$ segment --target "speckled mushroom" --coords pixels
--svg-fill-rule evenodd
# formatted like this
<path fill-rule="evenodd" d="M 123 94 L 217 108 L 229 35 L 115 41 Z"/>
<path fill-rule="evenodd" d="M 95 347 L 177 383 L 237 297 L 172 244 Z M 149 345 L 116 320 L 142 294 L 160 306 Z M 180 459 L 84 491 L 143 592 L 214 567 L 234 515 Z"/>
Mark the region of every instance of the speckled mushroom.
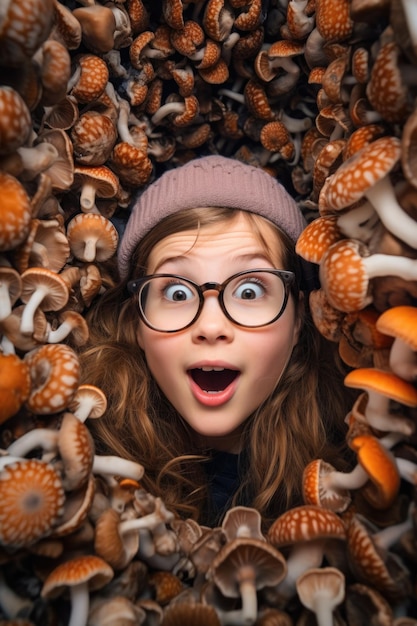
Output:
<path fill-rule="evenodd" d="M 29 138 L 31 131 L 31 114 L 25 102 L 19 93 L 11 87 L 6 85 L 0 85 L 0 105 L 2 114 L 0 128 L 0 155 L 4 155 L 9 154 L 26 143 Z"/>
<path fill-rule="evenodd" d="M 417 260 L 398 255 L 378 254 L 370 254 L 367 246 L 360 241 L 350 238 L 344 238 L 329 246 L 322 256 L 319 272 L 322 287 L 325 291 L 330 302 L 335 308 L 348 312 L 363 309 L 373 302 L 372 288 L 372 278 L 379 276 L 398 276 L 407 281 L 415 281 L 417 277 Z"/>
<path fill-rule="evenodd" d="M 29 368 L 32 384 L 30 394 L 26 402 L 27 407 L 34 413 L 44 415 L 53 414 L 65 410 L 73 398 L 79 385 L 80 373 L 80 367 L 77 355 L 67 344 L 45 344 L 26 353 L 24 359 Z"/>
<path fill-rule="evenodd" d="M 49 35 L 53 26 L 54 14 L 54 0 L 18 0 L 7 3 L 2 10 L 2 19 L 0 39 L 0 55 L 3 65 L 15 67 L 28 61 Z"/>
<path fill-rule="evenodd" d="M 105 61 L 97 55 L 86 53 L 78 55 L 74 62 L 75 68 L 68 82 L 67 89 L 68 93 L 74 97 L 79 104 L 87 103 L 96 101 L 103 93 L 107 85 L 109 78 L 109 70 Z"/>
<path fill-rule="evenodd" d="M 304 229 L 298 238 L 296 245 L 296 253 L 306 260 L 316 264 L 320 264 L 323 255 L 330 245 L 343 238 L 343 234 L 338 226 L 338 217 L 333 215 L 319 217 L 310 222 Z"/>
<path fill-rule="evenodd" d="M 52 598 L 57 597 L 66 589 L 70 591 L 71 601 L 71 612 L 67 626 L 86 626 L 88 619 L 88 613 L 90 601 L 90 591 L 99 589 L 108 583 L 113 578 L 114 573 L 111 567 L 102 559 L 94 555 L 82 555 L 71 559 L 58 565 L 47 577 L 44 582 L 41 592 L 42 598 Z"/>
<path fill-rule="evenodd" d="M 296 592 L 295 584 L 298 576 L 311 567 L 320 567 L 324 557 L 324 552 L 333 540 L 346 541 L 346 530 L 344 522 L 337 514 L 327 509 L 318 506 L 305 504 L 288 510 L 277 518 L 270 527 L 267 534 L 267 538 L 271 544 L 279 549 L 284 548 L 291 548 L 287 557 L 287 574 L 283 581 L 277 586 L 276 590 L 282 601 L 288 601 Z"/>
<path fill-rule="evenodd" d="M 4 172 L 0 172 L 0 192 L 2 199 L 2 209 L 0 217 L 0 251 L 12 250 L 24 241 L 28 234 L 30 226 L 31 216 L 31 209 L 29 197 L 25 189 L 18 179 Z"/>
<path fill-rule="evenodd" d="M 65 497 L 59 474 L 52 465 L 37 459 L 22 459 L 5 465 L 0 472 L 0 490 L 2 505 L 0 513 L 0 535 L 2 544 L 11 548 L 17 548 L 30 545 L 51 533 L 53 527 L 58 521 L 62 514 Z"/>
<path fill-rule="evenodd" d="M 389 175 L 391 171 L 398 162 L 401 154 L 401 142 L 397 137 L 387 136 L 375 140 L 348 158 L 331 177 L 326 192 L 328 203 L 336 210 L 352 205 L 364 196 L 369 200 L 385 226 L 390 232 L 412 247 L 416 248 L 417 234 L 417 222 L 402 209 L 397 200 Z"/>
<path fill-rule="evenodd" d="M 109 117 L 95 110 L 84 112 L 73 126 L 70 133 L 73 146 L 75 160 L 78 164 L 92 166 L 103 165 L 109 157 L 117 139 L 117 133 L 116 126 Z"/>
<path fill-rule="evenodd" d="M 116 250 L 118 242 L 118 233 L 115 227 L 111 221 L 102 215 L 98 215 L 94 213 L 79 213 L 67 224 L 67 234 L 72 254 L 78 259 L 84 262 L 90 263 L 94 261 L 104 261 L 112 257 Z"/>

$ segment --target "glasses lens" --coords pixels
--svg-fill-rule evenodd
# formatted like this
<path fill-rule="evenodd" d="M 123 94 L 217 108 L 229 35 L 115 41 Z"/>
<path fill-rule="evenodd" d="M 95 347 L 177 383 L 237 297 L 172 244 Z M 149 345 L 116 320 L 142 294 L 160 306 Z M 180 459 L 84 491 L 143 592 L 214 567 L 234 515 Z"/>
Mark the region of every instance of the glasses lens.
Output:
<path fill-rule="evenodd" d="M 224 306 L 231 318 L 238 324 L 249 327 L 254 327 L 268 324 L 281 314 L 285 305 L 287 297 L 287 290 L 284 282 L 280 275 L 265 271 L 253 271 L 233 278 L 225 288 L 223 296 Z"/>
<path fill-rule="evenodd" d="M 168 332 L 182 329 L 192 322 L 198 311 L 200 302 L 199 295 L 194 285 L 183 279 L 173 276 L 166 276 L 162 275 L 151 278 L 143 284 L 139 293 L 139 304 L 141 312 L 146 322 L 156 330 Z"/>

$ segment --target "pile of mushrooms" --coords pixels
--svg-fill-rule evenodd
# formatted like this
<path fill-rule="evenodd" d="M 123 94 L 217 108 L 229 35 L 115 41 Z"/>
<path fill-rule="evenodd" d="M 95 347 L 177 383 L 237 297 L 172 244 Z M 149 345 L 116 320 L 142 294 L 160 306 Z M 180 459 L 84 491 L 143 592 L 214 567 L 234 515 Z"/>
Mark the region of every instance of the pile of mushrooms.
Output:
<path fill-rule="evenodd" d="M 7 0 L 0 5 L 0 583 L 0 623 L 77 625 L 134 624 L 342 625 L 367 624 L 401 626 L 417 624 L 417 514 L 415 508 L 417 477 L 417 172 L 415 148 L 417 133 L 417 14 L 408 0 Z M 160 499 L 142 489 L 143 466 L 120 458 L 97 456 L 87 424 L 106 412 L 106 397 L 98 387 L 80 382 L 77 349 L 89 339 L 85 312 L 116 280 L 110 268 L 133 195 L 170 168 L 204 154 L 222 154 L 259 166 L 283 182 L 299 202 L 308 223 L 297 243 L 298 254 L 318 267 L 321 286 L 309 295 L 314 321 L 323 336 L 338 344 L 339 354 L 350 370 L 344 385 L 357 389 L 360 395 L 346 418 L 346 441 L 357 457 L 356 467 L 343 474 L 320 458 L 306 466 L 303 477 L 304 504 L 286 512 L 263 534 L 259 512 L 247 507 L 230 508 L 221 526 L 212 529 L 175 517 Z"/>

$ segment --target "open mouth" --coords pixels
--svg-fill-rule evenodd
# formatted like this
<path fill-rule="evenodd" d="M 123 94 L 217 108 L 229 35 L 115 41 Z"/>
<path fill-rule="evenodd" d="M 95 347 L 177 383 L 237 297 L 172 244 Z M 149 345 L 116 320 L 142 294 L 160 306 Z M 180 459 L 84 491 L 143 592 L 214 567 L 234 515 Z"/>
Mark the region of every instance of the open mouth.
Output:
<path fill-rule="evenodd" d="M 196 368 L 189 371 L 189 373 L 194 382 L 205 392 L 212 393 L 220 392 L 227 388 L 236 378 L 239 374 L 239 370 L 234 370 L 223 368 Z"/>

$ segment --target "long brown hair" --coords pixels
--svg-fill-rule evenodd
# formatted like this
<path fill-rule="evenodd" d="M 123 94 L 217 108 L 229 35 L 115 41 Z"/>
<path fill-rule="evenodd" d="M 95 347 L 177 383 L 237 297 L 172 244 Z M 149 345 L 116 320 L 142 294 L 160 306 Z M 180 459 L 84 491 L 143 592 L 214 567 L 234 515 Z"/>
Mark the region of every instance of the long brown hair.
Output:
<path fill-rule="evenodd" d="M 140 462 L 145 468 L 144 487 L 164 499 L 166 505 L 183 517 L 193 517 L 205 523 L 208 495 L 203 463 L 206 457 L 195 445 L 192 431 L 168 402 L 150 374 L 145 357 L 136 340 L 136 332 L 139 319 L 136 299 L 127 293 L 127 280 L 146 274 L 148 257 L 154 245 L 164 237 L 180 231 L 195 229 L 235 218 L 237 212 L 227 209 L 201 208 L 179 212 L 163 220 L 144 237 L 132 257 L 129 277 L 105 292 L 87 315 L 90 327 L 90 343 L 80 357 L 85 380 L 100 387 L 108 398 L 106 415 L 90 424 L 99 454 L 114 454 Z M 294 349 L 289 363 L 274 393 L 246 422 L 243 436 L 242 481 L 232 503 L 253 506 L 259 510 L 267 523 L 288 507 L 300 502 L 302 472 L 307 463 L 315 457 L 325 458 L 340 468 L 340 448 L 344 443 L 344 418 L 352 403 L 343 386 L 343 368 L 334 352 L 334 346 L 323 339 L 312 322 L 306 296 L 297 312 L 304 317 L 298 343 Z M 299 303 L 299 288 L 302 278 L 301 266 L 292 242 L 286 234 L 276 229 L 284 268 L 295 272 L 297 278 L 292 296 Z M 266 243 L 262 236 L 259 216 L 245 213 L 265 247 Z"/>

